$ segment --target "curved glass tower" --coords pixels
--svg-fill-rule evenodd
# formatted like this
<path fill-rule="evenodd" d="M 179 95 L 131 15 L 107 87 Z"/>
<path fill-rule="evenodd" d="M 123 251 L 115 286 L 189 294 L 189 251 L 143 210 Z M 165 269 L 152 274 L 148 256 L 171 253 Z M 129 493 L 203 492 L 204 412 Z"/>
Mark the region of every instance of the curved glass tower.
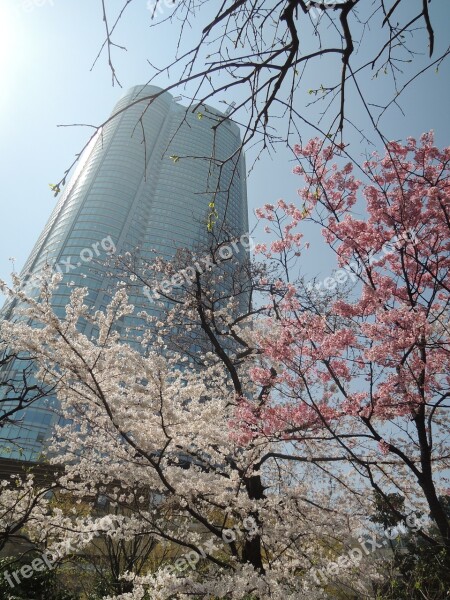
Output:
<path fill-rule="evenodd" d="M 209 235 L 206 222 L 209 203 L 214 200 L 217 213 L 215 228 L 225 222 L 235 236 L 248 232 L 248 216 L 244 157 L 240 150 L 240 134 L 237 125 L 213 108 L 204 105 L 193 113 L 180 104 L 170 95 L 153 86 L 135 86 L 128 91 L 115 107 L 107 123 L 87 150 L 61 197 L 24 267 L 21 276 L 28 293 L 39 294 L 33 283 L 38 274 L 49 264 L 65 276 L 54 296 L 53 304 L 57 314 L 63 316 L 72 289 L 66 283 L 89 288 L 87 303 L 93 310 L 106 309 L 114 284 L 102 263 L 112 251 L 121 254 L 139 249 L 139 257 L 151 260 L 156 254 L 166 258 L 172 257 L 178 247 L 193 249 L 206 244 Z M 11 440 L 1 454 L 14 458 L 36 459 L 54 421 L 57 417 L 51 407 L 54 398 L 34 402 L 19 415 L 20 423 L 3 427 L 2 437 Z M 148 300 L 138 293 L 130 300 L 137 306 L 149 306 Z M 2 309 L 3 318 L 14 318 L 14 302 Z M 20 364 L 14 362 L 8 375 L 20 377 Z M 144 98 L 160 94 L 150 103 Z"/>

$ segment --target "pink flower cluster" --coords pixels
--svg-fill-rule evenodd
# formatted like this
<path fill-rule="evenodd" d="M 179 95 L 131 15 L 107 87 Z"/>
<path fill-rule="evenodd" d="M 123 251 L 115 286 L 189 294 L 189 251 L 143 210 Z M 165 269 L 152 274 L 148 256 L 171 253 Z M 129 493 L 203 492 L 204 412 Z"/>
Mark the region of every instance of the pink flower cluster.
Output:
<path fill-rule="evenodd" d="M 434 146 L 433 133 L 422 135 L 419 142 L 411 138 L 404 145 L 398 142 L 388 143 L 384 157 L 374 153 L 364 166 L 368 181 L 364 183 L 354 177 L 352 163 L 337 165 L 331 160 L 340 158 L 342 147 L 314 139 L 294 149 L 300 163 L 294 170 L 307 184 L 298 192 L 303 204 L 299 207 L 280 200 L 277 205 L 267 204 L 257 212 L 258 218 L 279 226 L 279 238 L 261 250 L 269 255 L 286 252 L 300 246 L 303 233 L 294 231 L 314 210 L 320 210 L 325 242 L 337 252 L 339 266 L 357 262 L 360 282 L 354 297 L 337 299 L 326 317 L 315 311 L 301 309 L 300 290 L 286 280 L 284 289 L 290 293 L 281 299 L 274 291 L 266 306 L 278 306 L 277 312 L 270 317 L 279 335 L 261 336 L 260 345 L 265 366 L 253 368 L 249 373 L 256 384 L 268 387 L 274 382 L 266 365 L 277 365 L 277 382 L 286 386 L 290 404 L 279 405 L 269 399 L 256 413 L 250 400 L 240 407 L 235 417 L 252 436 L 285 431 L 295 423 L 314 426 L 345 417 L 387 420 L 405 416 L 411 419 L 424 404 L 431 404 L 450 392 L 450 331 L 443 321 L 449 315 L 450 266 L 450 148 L 439 149 Z M 367 216 L 363 218 L 351 213 L 356 201 L 365 202 Z M 387 453 L 388 445 L 380 441 L 380 450 Z M 384 253 L 378 260 L 372 258 L 383 249 Z"/>

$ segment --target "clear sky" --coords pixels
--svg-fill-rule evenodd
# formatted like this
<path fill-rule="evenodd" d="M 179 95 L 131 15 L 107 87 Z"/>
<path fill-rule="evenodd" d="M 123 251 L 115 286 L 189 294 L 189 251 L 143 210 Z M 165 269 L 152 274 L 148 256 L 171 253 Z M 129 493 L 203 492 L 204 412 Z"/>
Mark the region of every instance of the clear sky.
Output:
<path fill-rule="evenodd" d="M 57 128 L 58 124 L 82 123 L 99 124 L 105 119 L 122 93 L 120 87 L 111 85 L 111 74 L 103 53 L 94 69 L 90 70 L 103 39 L 101 0 L 0 0 L 0 213 L 1 225 L 0 248 L 0 278 L 7 279 L 12 267 L 9 257 L 16 257 L 15 270 L 20 270 L 50 214 L 55 202 L 47 184 L 58 181 L 86 140 L 89 132 L 84 128 Z M 178 27 L 169 24 L 160 28 L 150 28 L 150 15 L 146 0 L 134 0 L 119 29 L 116 41 L 127 46 L 127 52 L 116 51 L 114 56 L 119 78 L 124 88 L 147 81 L 149 74 L 148 60 L 161 66 L 172 58 Z M 450 145 L 449 103 L 450 91 L 450 63 L 445 63 L 437 75 L 433 69 L 405 95 L 402 102 L 405 115 L 393 110 L 384 122 L 383 131 L 393 140 L 435 129 L 438 145 Z M 281 150 L 276 155 L 263 157 L 257 164 L 248 181 L 250 214 L 257 206 L 283 198 L 287 201 L 295 201 L 300 179 L 291 174 L 290 154 Z M 439 50 L 449 44 L 450 0 L 433 0 L 430 6 L 436 29 Z M 313 247 L 304 264 L 305 271 L 310 275 L 327 276 L 332 268 Z M 352 116 L 359 117 L 363 109 L 350 95 L 348 107 Z M 114 16 L 124 0 L 108 0 L 107 4 Z M 319 75 L 325 82 L 334 66 L 324 63 Z M 347 141 L 353 144 L 354 155 L 358 153 L 359 138 L 349 132 Z M 381 77 L 376 83 L 381 98 L 386 84 Z M 189 35 L 195 40 L 196 24 Z M 315 237 L 314 242 L 319 248 L 320 242 Z M 419 0 L 410 0 L 419 6 Z M 366 149 L 361 144 L 360 153 Z"/>

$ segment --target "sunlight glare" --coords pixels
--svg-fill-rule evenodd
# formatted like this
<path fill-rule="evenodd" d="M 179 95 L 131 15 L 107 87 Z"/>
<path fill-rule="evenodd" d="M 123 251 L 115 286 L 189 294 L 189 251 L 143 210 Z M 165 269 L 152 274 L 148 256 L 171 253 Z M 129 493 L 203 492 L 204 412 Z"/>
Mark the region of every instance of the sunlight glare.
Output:
<path fill-rule="evenodd" d="M 14 64 L 13 49 L 14 45 L 14 20 L 12 12 L 5 5 L 1 5 L 0 8 L 0 79 L 2 87 L 6 83 L 4 78 L 5 78 L 6 73 L 10 71 Z"/>
<path fill-rule="evenodd" d="M 17 85 L 20 80 L 21 73 L 26 54 L 29 48 L 27 41 L 24 35 L 24 31 L 20 17 L 19 7 L 5 4 L 0 0 L 0 108 L 3 110 L 8 99 L 11 99 L 13 88 Z"/>

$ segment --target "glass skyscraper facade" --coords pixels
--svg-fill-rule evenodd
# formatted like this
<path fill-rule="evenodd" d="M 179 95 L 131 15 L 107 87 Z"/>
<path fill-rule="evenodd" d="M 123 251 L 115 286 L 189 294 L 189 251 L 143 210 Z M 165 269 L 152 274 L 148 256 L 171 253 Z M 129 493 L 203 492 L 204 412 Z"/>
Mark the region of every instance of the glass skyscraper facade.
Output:
<path fill-rule="evenodd" d="M 72 289 L 67 283 L 88 288 L 89 292 L 86 302 L 93 310 L 105 310 L 115 284 L 104 262 L 111 251 L 121 254 L 138 250 L 141 258 L 151 260 L 157 255 L 170 259 L 178 248 L 195 248 L 207 244 L 209 235 L 206 224 L 209 203 L 214 199 L 217 212 L 216 228 L 225 221 L 235 236 L 248 232 L 245 162 L 240 149 L 239 127 L 215 109 L 205 106 L 190 112 L 170 95 L 153 86 L 135 86 L 126 93 L 113 109 L 111 117 L 86 152 L 62 194 L 22 271 L 22 278 L 29 293 L 38 293 L 33 286 L 34 278 L 49 264 L 63 274 L 64 278 L 53 298 L 53 305 L 57 315 L 63 317 Z M 52 397 L 34 403 L 16 417 L 21 423 L 4 426 L 1 438 L 7 438 L 2 454 L 14 458 L 36 460 L 57 416 L 51 405 L 56 400 Z M 134 292 L 131 302 L 139 307 L 150 306 L 142 293 Z M 14 318 L 15 306 L 13 302 L 2 309 L 2 318 Z M 13 363 L 9 377 L 20 376 L 20 363 Z M 156 94 L 161 94 L 150 103 L 140 99 Z"/>

